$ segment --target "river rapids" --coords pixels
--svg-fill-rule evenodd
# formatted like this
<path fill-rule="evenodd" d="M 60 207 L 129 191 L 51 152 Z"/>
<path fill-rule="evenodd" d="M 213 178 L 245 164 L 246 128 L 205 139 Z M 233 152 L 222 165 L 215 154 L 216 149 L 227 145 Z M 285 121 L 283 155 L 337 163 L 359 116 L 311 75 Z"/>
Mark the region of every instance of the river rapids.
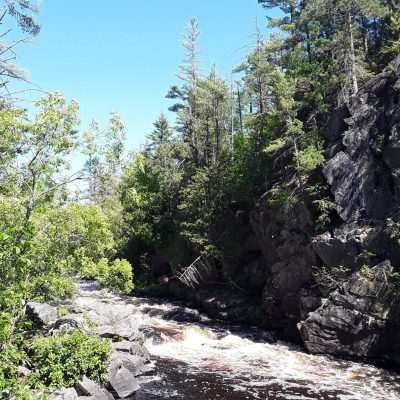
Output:
<path fill-rule="evenodd" d="M 324 356 L 309 355 L 300 348 L 283 342 L 269 343 L 270 334 L 255 328 L 247 329 L 220 323 L 201 315 L 200 322 L 177 322 L 184 320 L 181 316 L 195 312 L 176 303 L 153 299 L 121 297 L 94 290 L 83 290 L 78 300 L 81 305 L 89 305 L 99 301 L 105 308 L 114 307 L 117 313 L 134 314 L 146 337 L 146 345 L 152 356 L 155 367 L 154 373 L 140 378 L 142 388 L 136 395 L 137 400 L 177 399 L 194 400 L 301 400 L 313 399 L 332 400 L 400 400 L 400 374 L 371 365 L 347 361 Z"/>

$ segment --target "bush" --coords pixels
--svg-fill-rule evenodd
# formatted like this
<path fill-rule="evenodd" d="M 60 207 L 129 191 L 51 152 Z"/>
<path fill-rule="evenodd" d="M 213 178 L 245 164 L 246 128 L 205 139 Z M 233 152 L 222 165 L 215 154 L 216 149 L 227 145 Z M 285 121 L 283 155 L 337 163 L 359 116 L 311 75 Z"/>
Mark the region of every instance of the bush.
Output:
<path fill-rule="evenodd" d="M 126 260 L 115 259 L 108 267 L 107 273 L 99 279 L 101 285 L 110 289 L 114 291 L 120 291 L 124 293 L 128 294 L 134 289 L 133 278 L 133 273 L 131 264 Z"/>
<path fill-rule="evenodd" d="M 85 375 L 89 378 L 99 383 L 103 383 L 110 358 L 111 350 L 111 344 L 110 340 L 104 340 L 93 334 L 89 335 L 83 333 L 77 330 L 70 334 L 62 335 L 51 337 L 45 337 L 34 339 L 32 346 L 32 360 L 34 373 L 33 380 L 36 386 L 43 384 L 49 387 L 69 387 L 73 386 Z"/>
<path fill-rule="evenodd" d="M 298 152 L 297 156 L 295 158 L 297 163 L 300 170 L 299 172 L 304 175 L 307 176 L 314 172 L 317 168 L 322 166 L 325 162 L 324 149 L 319 149 L 314 145 L 310 145 L 302 150 Z"/>
<path fill-rule="evenodd" d="M 107 259 L 105 258 L 100 259 L 97 263 L 87 257 L 82 260 L 82 269 L 81 274 L 83 278 L 92 280 L 96 280 L 100 281 L 106 277 L 109 271 L 109 264 Z"/>

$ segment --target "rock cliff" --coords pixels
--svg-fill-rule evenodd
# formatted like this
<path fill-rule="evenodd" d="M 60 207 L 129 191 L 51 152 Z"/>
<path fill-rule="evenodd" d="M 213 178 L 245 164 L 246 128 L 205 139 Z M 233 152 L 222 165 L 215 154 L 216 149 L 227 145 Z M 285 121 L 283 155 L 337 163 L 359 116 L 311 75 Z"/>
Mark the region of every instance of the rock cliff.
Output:
<path fill-rule="evenodd" d="M 328 116 L 323 132 L 326 142 L 326 163 L 316 181 L 330 193 L 336 214 L 323 232 L 316 228 L 315 208 L 306 196 L 299 196 L 299 200 L 288 206 L 288 200 L 273 206 L 262 198 L 255 210 L 234 212 L 230 218 L 236 237 L 236 249 L 224 261 L 220 279 L 226 283 L 226 276 L 234 277 L 238 290 L 232 295 L 225 289 L 217 289 L 206 286 L 195 291 L 186 288 L 174 281 L 168 282 L 169 293 L 194 302 L 213 316 L 248 323 L 262 325 L 279 331 L 283 338 L 302 343 L 311 353 L 326 353 L 344 356 L 382 358 L 400 363 L 400 251 L 400 66 L 377 76 L 365 85 L 352 100 L 351 105 L 335 111 Z M 292 181 L 284 182 L 279 176 L 271 177 L 282 186 L 286 185 L 292 191 L 295 178 L 292 170 Z"/>

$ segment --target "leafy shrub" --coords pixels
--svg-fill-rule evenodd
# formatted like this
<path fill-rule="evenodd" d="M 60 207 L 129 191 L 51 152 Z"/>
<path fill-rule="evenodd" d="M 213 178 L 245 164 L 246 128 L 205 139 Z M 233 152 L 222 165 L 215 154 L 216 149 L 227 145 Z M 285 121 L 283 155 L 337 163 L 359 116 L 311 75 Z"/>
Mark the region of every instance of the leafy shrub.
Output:
<path fill-rule="evenodd" d="M 74 386 L 84 374 L 89 378 L 99 383 L 104 382 L 107 367 L 109 362 L 111 351 L 111 342 L 108 340 L 104 340 L 93 334 L 87 335 L 77 330 L 70 334 L 62 335 L 51 337 L 45 337 L 34 339 L 32 346 L 32 362 L 34 367 L 34 371 L 33 381 L 36 387 L 43 384 L 49 387 L 69 387 Z"/>
<path fill-rule="evenodd" d="M 327 229 L 332 221 L 332 216 L 336 208 L 336 203 L 332 201 L 328 198 L 321 198 L 312 202 L 316 207 L 319 213 L 316 222 L 316 228 L 322 230 Z"/>
<path fill-rule="evenodd" d="M 286 145 L 286 141 L 282 138 L 278 138 L 274 140 L 273 140 L 267 144 L 264 150 L 266 154 L 272 154 L 280 150 Z"/>
<path fill-rule="evenodd" d="M 318 148 L 314 145 L 310 145 L 302 150 L 298 152 L 296 159 L 301 173 L 305 175 L 309 175 L 316 169 L 324 164 L 325 160 L 324 154 L 324 150 Z"/>
<path fill-rule="evenodd" d="M 96 264 L 93 260 L 87 259 L 82 263 L 83 266 L 81 274 L 85 279 L 88 279 L 100 281 L 106 278 L 106 277 L 109 272 L 109 261 L 105 258 L 101 258 Z"/>
<path fill-rule="evenodd" d="M 287 190 L 278 186 L 273 188 L 262 197 L 268 197 L 267 203 L 270 207 L 274 208 L 278 208 L 284 205 L 290 205 L 295 200 Z"/>
<path fill-rule="evenodd" d="M 375 276 L 374 272 L 371 267 L 367 265 L 363 265 L 360 270 L 360 274 L 365 278 L 371 281 L 374 280 Z"/>
<path fill-rule="evenodd" d="M 355 257 L 355 261 L 367 266 L 370 265 L 374 257 L 376 257 L 376 254 L 365 249 L 362 252 Z"/>
<path fill-rule="evenodd" d="M 128 294 L 134 289 L 133 278 L 133 272 L 131 264 L 127 260 L 121 259 L 116 259 L 109 265 L 107 271 L 104 275 L 100 277 L 99 281 L 101 285 L 115 291 L 120 291 L 124 293 Z"/>

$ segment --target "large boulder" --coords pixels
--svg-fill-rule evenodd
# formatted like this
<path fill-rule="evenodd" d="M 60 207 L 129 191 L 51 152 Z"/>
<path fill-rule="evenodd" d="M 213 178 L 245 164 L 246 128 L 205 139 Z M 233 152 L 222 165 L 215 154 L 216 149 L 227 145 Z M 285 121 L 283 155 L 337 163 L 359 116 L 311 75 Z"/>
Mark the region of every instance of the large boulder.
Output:
<path fill-rule="evenodd" d="M 114 358 L 111 363 L 108 369 L 108 376 L 107 381 L 109 388 L 117 394 L 118 398 L 126 398 L 135 394 L 140 388 L 140 386 L 135 377 L 134 373 L 133 373 L 125 367 L 123 361 L 119 358 Z"/>
<path fill-rule="evenodd" d="M 99 303 L 92 306 L 88 313 L 88 317 L 91 322 L 95 324 L 96 328 L 96 332 L 99 336 L 109 338 L 116 338 L 118 337 L 125 340 L 134 341 L 143 343 L 144 339 L 139 330 L 140 322 L 137 317 L 132 313 L 132 309 L 123 305 L 113 304 L 103 304 Z"/>
<path fill-rule="evenodd" d="M 391 276 L 393 269 L 389 261 L 385 261 L 372 269 L 356 273 L 340 288 L 332 293 L 328 299 L 315 311 L 310 313 L 307 319 L 299 324 L 299 330 L 307 350 L 313 353 L 333 354 L 335 355 L 365 357 L 381 357 L 389 353 L 389 349 L 393 344 L 390 334 L 390 328 L 396 321 L 392 320 L 393 311 L 398 309 L 399 296 L 391 282 Z M 397 314 L 397 321 L 400 319 Z"/>
<path fill-rule="evenodd" d="M 138 355 L 134 355 L 127 352 L 113 352 L 112 359 L 111 363 L 113 367 L 111 370 L 115 369 L 117 365 L 122 366 L 132 373 L 134 377 L 139 376 L 144 373 L 147 372 L 146 361 L 145 359 Z"/>
<path fill-rule="evenodd" d="M 82 395 L 91 400 L 113 400 L 114 398 L 111 393 L 106 390 L 107 389 L 102 388 L 96 383 L 85 376 L 77 383 L 76 388 L 77 392 Z M 83 397 L 78 397 L 81 398 Z"/>
<path fill-rule="evenodd" d="M 58 313 L 57 308 L 46 303 L 41 303 L 31 302 L 27 304 L 26 311 L 27 315 L 33 322 L 37 323 L 41 327 L 49 325 L 55 322 L 58 317 Z"/>

